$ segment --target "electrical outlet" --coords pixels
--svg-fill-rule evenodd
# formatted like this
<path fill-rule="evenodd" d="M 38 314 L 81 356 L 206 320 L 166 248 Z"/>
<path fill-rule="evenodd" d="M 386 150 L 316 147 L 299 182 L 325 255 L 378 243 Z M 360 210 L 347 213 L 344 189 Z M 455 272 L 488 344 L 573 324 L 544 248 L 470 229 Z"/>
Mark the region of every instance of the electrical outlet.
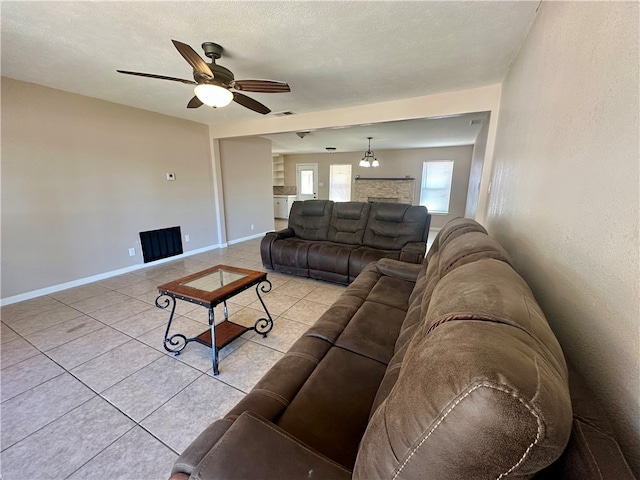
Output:
<path fill-rule="evenodd" d="M 129 256 L 131 257 L 135 256 L 135 248 L 129 248 Z"/>
<path fill-rule="evenodd" d="M 186 234 L 185 237 L 185 242 L 190 242 L 190 235 Z"/>
<path fill-rule="evenodd" d="M 254 230 L 254 224 L 251 224 L 250 226 L 251 230 Z"/>

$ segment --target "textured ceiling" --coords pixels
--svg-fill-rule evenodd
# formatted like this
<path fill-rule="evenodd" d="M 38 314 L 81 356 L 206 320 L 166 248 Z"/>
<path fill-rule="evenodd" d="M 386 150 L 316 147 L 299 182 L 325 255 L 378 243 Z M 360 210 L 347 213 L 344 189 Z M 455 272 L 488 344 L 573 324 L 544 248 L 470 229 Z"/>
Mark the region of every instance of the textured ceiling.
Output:
<path fill-rule="evenodd" d="M 488 119 L 488 113 L 476 113 L 436 119 L 420 119 L 362 125 L 343 128 L 333 128 L 310 131 L 302 139 L 294 132 L 261 136 L 272 140 L 272 150 L 274 154 L 292 154 L 327 153 L 326 147 L 336 147 L 335 152 L 364 152 L 368 147 L 368 137 L 372 137 L 371 147 L 373 151 L 381 150 L 470 145 L 474 143 L 479 131 Z"/>
<path fill-rule="evenodd" d="M 252 119 L 259 115 L 236 104 L 218 110 L 202 107 L 196 110 L 184 108 L 193 94 L 190 85 L 118 74 L 116 68 L 191 79 L 191 69 L 169 41 L 173 38 L 189 44 L 200 54 L 202 41 L 214 41 L 226 49 L 218 63 L 232 70 L 237 79 L 253 78 L 288 81 L 293 92 L 276 94 L 248 94 L 277 112 L 286 110 L 302 113 L 380 102 L 476 87 L 501 82 L 520 47 L 533 20 L 538 2 L 461 1 L 363 2 L 293 1 L 279 2 L 2 2 L 1 33 L 1 75 L 54 88 L 208 124 Z"/>

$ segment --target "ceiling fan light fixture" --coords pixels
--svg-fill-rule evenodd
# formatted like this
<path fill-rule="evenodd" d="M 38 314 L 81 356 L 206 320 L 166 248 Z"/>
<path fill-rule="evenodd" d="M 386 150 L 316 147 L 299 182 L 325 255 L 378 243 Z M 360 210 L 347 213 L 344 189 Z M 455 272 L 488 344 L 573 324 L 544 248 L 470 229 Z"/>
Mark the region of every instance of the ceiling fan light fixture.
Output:
<path fill-rule="evenodd" d="M 233 99 L 233 93 L 226 88 L 210 84 L 199 84 L 194 89 L 195 94 L 202 103 L 211 107 L 218 108 L 227 106 Z"/>

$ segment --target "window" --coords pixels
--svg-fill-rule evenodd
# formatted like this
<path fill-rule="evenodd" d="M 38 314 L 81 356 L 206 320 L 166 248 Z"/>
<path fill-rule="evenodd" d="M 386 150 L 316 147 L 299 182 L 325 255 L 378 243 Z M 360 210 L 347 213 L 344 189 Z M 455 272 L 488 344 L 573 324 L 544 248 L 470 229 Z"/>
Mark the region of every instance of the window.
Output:
<path fill-rule="evenodd" d="M 329 199 L 338 202 L 345 202 L 351 200 L 351 165 L 335 165 L 331 164 L 330 169 Z"/>
<path fill-rule="evenodd" d="M 300 172 L 300 193 L 304 195 L 314 195 L 314 189 L 313 170 L 304 170 Z"/>
<path fill-rule="evenodd" d="M 441 214 L 445 215 L 449 213 L 449 208 L 453 169 L 453 161 L 428 161 L 423 163 L 422 181 L 421 186 L 420 205 L 426 206 L 429 212 L 435 214 Z"/>

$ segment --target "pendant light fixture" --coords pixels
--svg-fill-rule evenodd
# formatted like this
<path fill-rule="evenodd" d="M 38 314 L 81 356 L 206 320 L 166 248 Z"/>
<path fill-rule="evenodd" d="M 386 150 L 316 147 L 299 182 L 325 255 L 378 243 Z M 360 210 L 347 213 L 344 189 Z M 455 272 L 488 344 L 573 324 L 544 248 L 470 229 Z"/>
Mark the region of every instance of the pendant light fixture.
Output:
<path fill-rule="evenodd" d="M 365 151 L 364 155 L 359 164 L 360 167 L 368 168 L 371 167 L 378 167 L 379 163 L 373 152 L 371 150 L 371 141 L 373 137 L 367 137 L 369 141 L 369 145 L 367 151 Z"/>

